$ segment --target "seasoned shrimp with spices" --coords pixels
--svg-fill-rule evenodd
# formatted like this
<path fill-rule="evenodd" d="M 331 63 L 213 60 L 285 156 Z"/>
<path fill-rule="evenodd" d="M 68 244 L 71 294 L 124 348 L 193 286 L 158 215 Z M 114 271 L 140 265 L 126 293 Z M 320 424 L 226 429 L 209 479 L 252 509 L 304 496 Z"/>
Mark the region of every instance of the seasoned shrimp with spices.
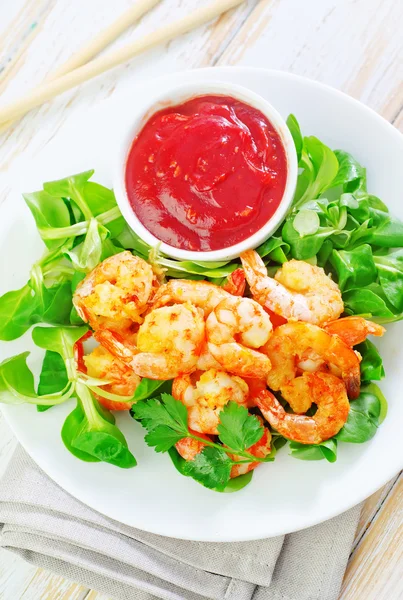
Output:
<path fill-rule="evenodd" d="M 340 337 L 348 346 L 352 347 L 365 341 L 368 335 L 373 335 L 379 337 L 384 335 L 385 328 L 378 324 L 358 316 L 349 316 L 326 323 L 323 328 L 329 333 Z"/>
<path fill-rule="evenodd" d="M 188 410 L 188 419 L 189 427 L 195 431 L 206 434 L 217 435 L 221 411 L 229 401 L 248 407 L 249 391 L 248 385 L 242 378 L 228 374 L 222 370 L 210 369 L 205 372 L 197 372 L 178 377 L 173 381 L 172 395 L 186 406 Z"/>
<path fill-rule="evenodd" d="M 109 384 L 102 386 L 102 390 L 108 393 L 124 397 L 132 397 L 141 380 L 128 365 L 111 354 L 107 349 L 102 346 L 97 346 L 91 353 L 83 357 L 83 361 L 88 375 L 94 378 L 108 380 Z M 127 410 L 131 408 L 133 402 L 120 402 L 112 400 L 96 395 L 97 398 L 102 405 L 111 410 Z"/>
<path fill-rule="evenodd" d="M 206 331 L 209 351 L 212 355 L 221 365 L 224 370 L 240 376 L 258 378 L 264 378 L 270 369 L 270 361 L 266 355 L 256 350 L 266 344 L 272 332 L 272 325 L 269 316 L 259 304 L 252 299 L 230 296 L 219 303 L 209 315 L 206 321 Z"/>
<path fill-rule="evenodd" d="M 152 297 L 159 284 L 151 266 L 144 260 L 126 251 L 107 258 L 88 274 L 79 284 L 73 296 L 73 303 L 80 317 L 93 328 L 96 339 L 112 353 L 124 360 L 130 359 L 135 350 L 133 336 L 139 324 L 143 322 L 143 314 L 148 308 Z"/>
<path fill-rule="evenodd" d="M 125 331 L 134 323 L 143 323 L 142 315 L 147 309 L 158 284 L 157 279 L 153 272 L 152 268 L 145 260 L 133 255 L 127 250 L 106 259 L 91 271 L 78 285 L 73 298 L 73 302 L 80 317 L 95 330 L 107 329 L 113 331 Z"/>
<path fill-rule="evenodd" d="M 202 311 L 189 304 L 176 304 L 155 309 L 148 313 L 138 331 L 136 339 L 136 345 L 137 353 L 131 358 L 130 365 L 135 372 L 142 377 L 164 380 L 173 379 L 181 374 L 191 372 L 195 368 L 205 341 L 205 325 Z"/>
<path fill-rule="evenodd" d="M 305 373 L 290 384 L 285 398 L 293 408 L 306 408 L 301 406 L 299 396 L 309 399 L 309 404 L 314 403 L 317 407 L 316 413 L 312 416 L 287 413 L 273 393 L 268 390 L 260 392 L 256 399 L 256 403 L 264 417 L 275 430 L 288 439 L 304 444 L 318 444 L 336 435 L 347 421 L 350 406 L 345 387 L 342 381 L 330 373 Z"/>
<path fill-rule="evenodd" d="M 262 350 L 270 359 L 272 367 L 267 376 L 267 383 L 270 388 L 275 391 L 281 390 L 296 377 L 298 368 L 302 368 L 301 361 L 311 360 L 317 366 L 312 370 L 317 370 L 325 366 L 336 373 L 340 373 L 350 398 L 357 398 L 360 392 L 360 361 L 356 353 L 337 336 L 328 333 L 319 327 L 309 323 L 295 322 L 286 324 L 275 329 L 269 340 Z"/>
<path fill-rule="evenodd" d="M 158 308 L 164 306 L 183 303 L 187 302 L 199 308 L 201 308 L 206 316 L 216 307 L 218 303 L 224 299 L 231 297 L 231 294 L 215 284 L 205 281 L 197 281 L 172 279 L 160 287 L 154 297 L 153 302 L 153 308 Z"/>
<path fill-rule="evenodd" d="M 343 311 L 344 307 L 340 291 L 336 283 L 321 268 L 302 261 L 291 260 L 283 264 L 276 274 L 275 278 L 269 277 L 263 261 L 256 251 L 250 250 L 241 254 L 241 260 L 253 298 L 263 306 L 288 320 L 295 321 L 302 321 L 319 325 L 333 319 L 337 319 Z"/>

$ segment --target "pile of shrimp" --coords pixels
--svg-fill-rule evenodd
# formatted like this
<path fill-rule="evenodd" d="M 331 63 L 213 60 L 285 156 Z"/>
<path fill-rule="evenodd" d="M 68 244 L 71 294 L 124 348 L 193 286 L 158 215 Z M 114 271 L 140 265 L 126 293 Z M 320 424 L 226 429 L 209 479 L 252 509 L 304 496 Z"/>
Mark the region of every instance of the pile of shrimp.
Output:
<path fill-rule="evenodd" d="M 78 313 L 90 326 L 99 346 L 80 361 L 90 377 L 106 380 L 105 391 L 125 398 L 123 402 L 97 397 L 108 409 L 121 410 L 131 408 L 130 400 L 143 377 L 160 380 L 173 380 L 172 395 L 187 407 L 189 430 L 207 441 L 217 435 L 221 412 L 230 400 L 249 409 L 260 410 L 264 433 L 260 441 L 248 450 L 255 457 L 265 457 L 271 452 L 271 429 L 288 439 L 305 444 L 318 444 L 337 434 L 346 422 L 349 412 L 349 399 L 357 398 L 360 392 L 360 354 L 353 348 L 369 335 L 382 336 L 384 328 L 359 316 L 341 317 L 344 308 L 341 293 L 336 283 L 319 267 L 295 259 L 284 263 L 273 278 L 268 275 L 265 265 L 256 251 L 250 250 L 241 255 L 242 268 L 233 272 L 222 287 L 206 281 L 172 279 L 166 281 L 156 274 L 148 262 L 126 251 L 108 258 L 87 275 L 77 288 L 73 301 Z M 176 444 L 179 455 L 191 461 L 203 448 L 203 442 L 187 437 Z M 234 465 L 230 476 L 235 477 L 255 468 L 259 462 Z"/>

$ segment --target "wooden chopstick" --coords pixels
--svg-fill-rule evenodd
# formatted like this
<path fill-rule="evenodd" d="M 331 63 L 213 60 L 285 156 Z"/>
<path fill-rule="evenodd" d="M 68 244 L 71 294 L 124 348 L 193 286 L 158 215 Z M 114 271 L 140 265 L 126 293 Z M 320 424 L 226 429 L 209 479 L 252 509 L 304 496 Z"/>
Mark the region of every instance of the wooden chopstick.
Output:
<path fill-rule="evenodd" d="M 62 65 L 50 74 L 46 81 L 53 80 L 64 75 L 69 72 L 74 70 L 87 63 L 121 35 L 127 28 L 133 24 L 162 0 L 137 0 L 132 6 L 120 16 L 109 26 L 97 34 L 89 43 L 84 46 Z"/>
<path fill-rule="evenodd" d="M 103 50 L 123 33 L 126 29 L 132 25 L 162 0 L 136 0 L 135 4 L 132 6 L 120 16 L 109 26 L 100 32 L 91 40 L 78 51 L 71 56 L 68 60 L 52 72 L 44 81 L 47 82 L 54 80 L 80 67 L 88 62 Z M 2 131 L 13 123 L 17 119 L 13 118 L 10 120 L 2 123 L 0 127 L 0 131 Z"/>
<path fill-rule="evenodd" d="M 206 6 L 200 7 L 190 14 L 175 22 L 161 27 L 154 32 L 145 36 L 103 56 L 97 58 L 49 82 L 45 83 L 28 93 L 24 97 L 10 102 L 0 107 L 0 124 L 20 117 L 36 106 L 40 105 L 58 95 L 129 60 L 133 57 L 157 45 L 168 42 L 177 37 L 209 21 L 223 13 L 243 3 L 246 0 L 215 0 Z"/>

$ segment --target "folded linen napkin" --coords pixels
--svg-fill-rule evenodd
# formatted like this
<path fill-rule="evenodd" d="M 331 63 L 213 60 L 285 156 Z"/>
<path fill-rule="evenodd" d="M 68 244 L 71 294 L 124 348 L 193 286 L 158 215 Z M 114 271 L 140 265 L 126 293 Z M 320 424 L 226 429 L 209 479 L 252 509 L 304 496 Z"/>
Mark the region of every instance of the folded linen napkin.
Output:
<path fill-rule="evenodd" d="M 254 600 L 336 600 L 351 547 L 360 512 L 359 506 L 325 523 L 290 535 L 250 542 L 230 543 L 199 543 L 158 536 L 123 525 L 96 512 L 69 495 L 43 473 L 21 447 L 18 447 L 0 483 L 0 546 L 16 553 L 32 563 L 102 592 L 118 600 L 152 600 L 159 598 L 166 600 Z"/>

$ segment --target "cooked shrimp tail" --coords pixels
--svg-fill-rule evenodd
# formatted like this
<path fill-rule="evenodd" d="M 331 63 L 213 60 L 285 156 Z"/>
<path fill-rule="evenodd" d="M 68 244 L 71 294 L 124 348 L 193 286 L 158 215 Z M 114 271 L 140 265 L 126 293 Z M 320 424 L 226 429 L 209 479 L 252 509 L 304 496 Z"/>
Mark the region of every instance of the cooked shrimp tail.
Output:
<path fill-rule="evenodd" d="M 246 285 L 245 273 L 242 268 L 238 268 L 231 273 L 228 277 L 226 283 L 222 286 L 224 290 L 235 296 L 244 296 Z"/>
<path fill-rule="evenodd" d="M 330 334 L 338 335 L 348 346 L 352 347 L 365 341 L 368 335 L 373 335 L 381 338 L 385 332 L 385 328 L 378 324 L 358 316 L 349 316 L 329 322 L 323 328 Z"/>

